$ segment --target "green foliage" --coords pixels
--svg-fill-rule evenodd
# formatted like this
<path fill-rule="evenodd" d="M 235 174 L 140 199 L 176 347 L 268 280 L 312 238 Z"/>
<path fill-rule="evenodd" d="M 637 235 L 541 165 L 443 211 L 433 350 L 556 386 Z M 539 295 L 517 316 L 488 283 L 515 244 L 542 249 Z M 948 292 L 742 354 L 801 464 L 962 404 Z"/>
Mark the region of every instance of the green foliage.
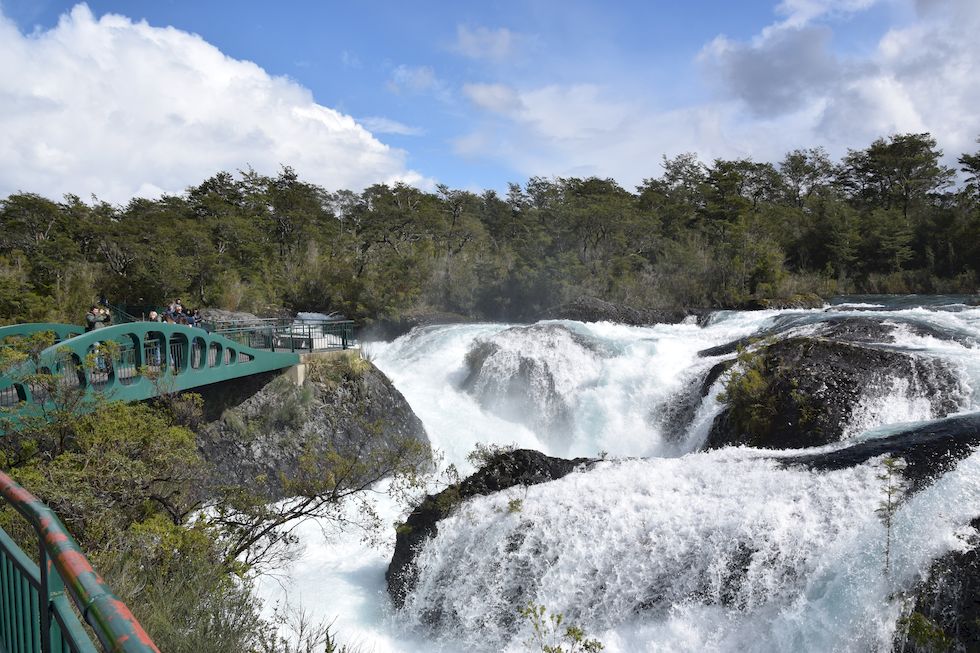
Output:
<path fill-rule="evenodd" d="M 955 643 L 937 624 L 921 613 L 914 611 L 907 616 L 901 618 L 898 623 L 899 631 L 904 634 L 908 641 L 914 644 L 918 650 L 927 653 L 944 653 L 952 649 Z"/>
<path fill-rule="evenodd" d="M 476 469 L 480 469 L 484 467 L 497 457 L 502 454 L 508 453 L 515 450 L 515 445 L 500 445 L 492 443 L 487 443 L 477 442 L 473 450 L 467 454 L 467 461 L 471 463 Z"/>
<path fill-rule="evenodd" d="M 520 616 L 529 622 L 532 628 L 532 637 L 524 643 L 534 650 L 538 650 L 542 653 L 597 653 L 605 648 L 599 640 L 587 637 L 585 631 L 576 625 L 566 624 L 562 614 L 549 614 L 545 606 L 530 603 L 519 611 Z"/>
<path fill-rule="evenodd" d="M 769 431 L 776 412 L 775 395 L 771 390 L 772 372 L 768 367 L 763 349 L 739 348 L 736 366 L 730 372 L 719 400 L 729 407 L 731 417 L 739 432 L 751 435 L 765 433 Z"/>
<path fill-rule="evenodd" d="M 477 194 L 441 186 L 432 194 L 401 184 L 376 184 L 359 193 L 343 190 L 333 193 L 303 181 L 287 166 L 274 176 L 220 173 L 179 195 L 153 200 L 135 199 L 122 208 L 68 197 L 60 204 L 27 192 L 0 199 L 0 321 L 79 320 L 85 304 L 103 293 L 119 304 L 160 304 L 179 295 L 191 303 L 264 313 L 282 308 L 339 311 L 353 318 L 399 318 L 417 311 L 449 311 L 492 318 L 523 319 L 582 293 L 651 307 L 734 306 L 750 300 L 785 299 L 793 292 L 814 292 L 832 279 L 831 291 L 868 291 L 882 287 L 922 293 L 934 288 L 974 290 L 980 258 L 980 154 L 966 153 L 959 160 L 968 183 L 961 189 L 950 187 L 953 171 L 942 165 L 942 154 L 929 134 L 896 134 L 849 153 L 835 165 L 821 148 L 792 151 L 777 165 L 743 159 L 702 162 L 691 153 L 664 160 L 661 176 L 648 178 L 632 193 L 609 178 L 533 178 L 500 196 L 492 191 Z M 905 272 L 902 283 L 882 284 L 880 276 Z"/>
<path fill-rule="evenodd" d="M 523 498 L 512 498 L 508 500 L 507 509 L 508 514 L 515 514 L 521 512 L 523 509 Z"/>
<path fill-rule="evenodd" d="M 330 355 L 325 357 L 318 357 L 311 360 L 307 363 L 307 378 L 311 381 L 333 387 L 350 382 L 357 382 L 362 376 L 373 368 L 373 364 L 361 356 L 360 352 L 355 350 L 349 350 L 344 352 Z"/>
<path fill-rule="evenodd" d="M 875 512 L 879 517 L 886 530 L 884 571 L 887 577 L 890 571 L 892 529 L 894 517 L 907 490 L 907 483 L 904 478 L 903 473 L 907 465 L 903 459 L 888 455 L 881 460 L 881 471 L 877 477 L 882 483 L 883 498 Z"/>

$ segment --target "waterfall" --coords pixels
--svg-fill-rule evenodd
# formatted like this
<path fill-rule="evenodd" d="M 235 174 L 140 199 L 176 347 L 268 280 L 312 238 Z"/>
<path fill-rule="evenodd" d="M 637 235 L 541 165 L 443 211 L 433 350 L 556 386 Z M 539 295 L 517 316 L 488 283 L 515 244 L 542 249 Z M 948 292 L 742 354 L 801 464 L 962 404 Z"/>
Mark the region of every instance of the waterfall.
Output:
<path fill-rule="evenodd" d="M 724 378 L 706 377 L 715 364 L 736 358 L 734 350 L 702 357 L 698 352 L 741 339 L 820 333 L 833 319 L 868 318 L 888 325 L 888 337 L 867 336 L 873 345 L 947 361 L 962 377 L 961 412 L 980 411 L 980 309 L 951 300 L 894 302 L 863 298 L 817 310 L 717 312 L 705 323 L 633 327 L 615 324 L 550 321 L 535 325 L 465 324 L 421 327 L 389 343 L 366 344 L 365 351 L 392 380 L 422 420 L 434 446 L 465 474 L 472 470 L 465 456 L 479 443 L 513 445 L 563 457 L 607 455 L 608 461 L 553 482 L 471 499 L 443 523 L 418 556 L 419 583 L 402 610 L 391 610 L 382 579 L 393 545 L 393 532 L 381 548 L 367 548 L 352 534 L 327 543 L 314 523 L 299 529 L 307 550 L 283 583 L 262 583 L 261 592 L 272 601 L 288 598 L 330 621 L 344 640 L 378 651 L 522 651 L 530 631 L 517 610 L 528 601 L 543 605 L 603 640 L 607 651 L 887 651 L 901 606 L 895 596 L 922 576 L 936 557 L 964 545 L 967 523 L 980 512 L 980 455 L 976 454 L 901 505 L 894 519 L 892 573 L 883 574 L 884 528 L 875 513 L 883 494 L 876 461 L 825 474 L 777 464 L 784 453 L 740 448 L 698 452 L 717 413 Z M 847 438 L 871 438 L 900 429 L 902 423 L 935 418 L 931 398 L 915 383 L 897 380 L 862 397 L 846 429 Z M 401 516 L 395 505 L 383 504 L 382 517 L 393 522 Z"/>

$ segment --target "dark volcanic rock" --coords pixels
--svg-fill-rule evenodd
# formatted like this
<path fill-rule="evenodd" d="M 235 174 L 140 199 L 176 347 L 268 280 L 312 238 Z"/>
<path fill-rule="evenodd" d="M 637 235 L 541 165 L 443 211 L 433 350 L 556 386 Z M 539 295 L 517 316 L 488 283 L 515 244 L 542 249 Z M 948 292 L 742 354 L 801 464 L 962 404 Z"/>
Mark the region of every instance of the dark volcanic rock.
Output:
<path fill-rule="evenodd" d="M 950 469 L 980 446 L 980 412 L 967 415 L 956 416 L 910 428 L 900 433 L 885 437 L 863 440 L 845 448 L 823 453 L 801 455 L 779 459 L 782 464 L 788 466 L 802 466 L 819 471 L 826 471 L 849 468 L 879 456 L 888 455 L 903 458 L 908 465 L 902 476 L 909 482 L 911 491 L 917 491 Z"/>
<path fill-rule="evenodd" d="M 825 318 L 816 323 L 810 321 L 802 322 L 796 315 L 788 315 L 776 321 L 770 329 L 726 343 L 699 351 L 697 356 L 708 357 L 734 354 L 740 349 L 749 347 L 754 343 L 789 332 L 804 326 L 813 326 L 816 330 L 811 336 L 847 342 L 862 343 L 894 343 L 894 331 L 898 328 L 897 324 L 866 317 L 835 317 Z"/>
<path fill-rule="evenodd" d="M 971 549 L 964 552 L 955 551 L 944 556 L 934 562 L 925 580 L 910 593 L 913 601 L 909 619 L 925 618 L 929 628 L 938 628 L 946 639 L 946 647 L 938 648 L 929 637 L 915 637 L 914 628 L 900 629 L 896 643 L 896 649 L 905 653 L 933 653 L 936 649 L 959 653 L 975 653 L 980 651 L 980 542 L 974 535 Z M 980 531 L 980 516 L 971 522 L 973 530 Z"/>
<path fill-rule="evenodd" d="M 691 315 L 699 316 L 707 311 L 678 309 L 674 310 L 639 308 L 616 304 L 592 297 L 583 296 L 567 303 L 552 307 L 543 312 L 541 319 L 564 319 L 585 322 L 594 322 L 605 321 L 637 326 L 660 324 L 678 324 Z"/>
<path fill-rule="evenodd" d="M 711 449 L 735 444 L 769 448 L 803 448 L 831 443 L 841 439 L 855 410 L 864 402 L 895 392 L 896 383 L 904 384 L 907 396 L 928 399 L 933 417 L 942 417 L 958 409 L 964 393 L 957 373 L 944 361 L 900 352 L 811 337 L 796 337 L 761 346 L 757 351 L 749 353 L 726 385 L 727 407 L 713 422 L 706 446 Z"/>
<path fill-rule="evenodd" d="M 412 591 L 417 581 L 417 570 L 414 565 L 415 556 L 426 541 L 438 533 L 438 522 L 449 514 L 462 502 L 472 496 L 487 495 L 518 485 L 529 486 L 561 478 L 578 468 L 595 461 L 584 458 L 570 460 L 550 457 L 534 450 L 516 450 L 497 454 L 481 469 L 458 484 L 449 487 L 436 495 L 427 496 L 398 530 L 393 557 L 386 571 L 388 593 L 396 607 L 401 607 L 408 593 Z"/>
<path fill-rule="evenodd" d="M 745 348 L 758 341 L 761 336 L 750 336 L 737 339 L 737 340 L 698 351 L 697 355 L 700 357 L 710 357 L 735 354 L 740 349 Z"/>
<path fill-rule="evenodd" d="M 308 368 L 308 378 L 302 387 L 297 387 L 284 376 L 265 377 L 254 383 L 217 384 L 203 388 L 211 421 L 198 430 L 198 444 L 204 458 L 214 469 L 212 487 L 229 486 L 243 487 L 274 500 L 290 495 L 286 480 L 302 482 L 304 473 L 323 474 L 328 468 L 327 455 L 335 452 L 367 463 L 364 474 L 382 471 L 371 467 L 385 465 L 384 456 L 403 454 L 422 465 L 430 455 L 424 427 L 401 394 L 382 373 L 369 362 L 355 356 L 313 361 Z"/>
<path fill-rule="evenodd" d="M 665 438 L 671 441 L 677 441 L 685 434 L 695 418 L 703 400 L 719 377 L 734 364 L 735 360 L 725 360 L 701 371 L 696 375 L 689 379 L 682 389 L 674 394 L 666 401 L 660 405 L 652 417 L 660 426 Z"/>

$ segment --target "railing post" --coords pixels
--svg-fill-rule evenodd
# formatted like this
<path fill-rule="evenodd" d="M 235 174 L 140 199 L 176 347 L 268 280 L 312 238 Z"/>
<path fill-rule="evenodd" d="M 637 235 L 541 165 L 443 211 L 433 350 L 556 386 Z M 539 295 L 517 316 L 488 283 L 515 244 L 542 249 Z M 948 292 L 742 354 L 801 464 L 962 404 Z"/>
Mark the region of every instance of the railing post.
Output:
<path fill-rule="evenodd" d="M 39 567 L 40 575 L 39 602 L 40 648 L 40 653 L 51 653 L 50 633 L 51 629 L 51 606 L 50 573 L 47 555 L 41 535 L 38 533 Z"/>
<path fill-rule="evenodd" d="M 64 584 L 57 571 L 52 570 L 46 549 L 43 542 L 43 536 L 38 532 L 38 537 L 40 583 L 38 599 L 40 635 L 40 653 L 52 653 L 51 634 L 53 603 L 55 597 L 64 593 Z"/>

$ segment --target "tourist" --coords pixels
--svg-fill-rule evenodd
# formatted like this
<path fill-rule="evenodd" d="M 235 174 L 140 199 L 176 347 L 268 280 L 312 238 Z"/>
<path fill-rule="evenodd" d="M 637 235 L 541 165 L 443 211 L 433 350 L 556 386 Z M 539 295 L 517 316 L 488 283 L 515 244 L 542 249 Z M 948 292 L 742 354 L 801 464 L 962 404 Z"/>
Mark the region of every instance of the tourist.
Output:
<path fill-rule="evenodd" d="M 92 306 L 85 316 L 86 323 L 85 328 L 86 332 L 92 331 L 107 325 L 107 322 L 111 320 L 107 310 L 101 307 L 97 304 L 93 304 Z"/>

